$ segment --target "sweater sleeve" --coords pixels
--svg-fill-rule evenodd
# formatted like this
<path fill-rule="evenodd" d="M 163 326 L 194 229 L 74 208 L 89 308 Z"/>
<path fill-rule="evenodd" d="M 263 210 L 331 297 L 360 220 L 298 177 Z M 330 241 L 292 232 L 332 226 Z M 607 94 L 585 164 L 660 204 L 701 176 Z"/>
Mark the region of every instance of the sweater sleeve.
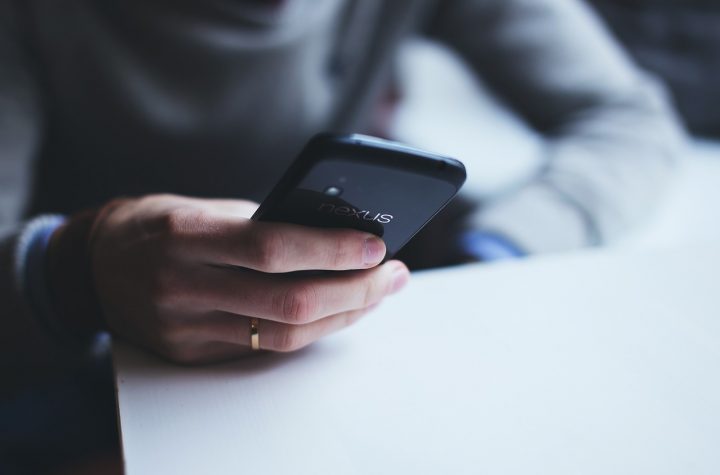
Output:
<path fill-rule="evenodd" d="M 471 216 L 469 226 L 506 236 L 528 252 L 558 251 L 610 242 L 651 212 L 668 186 L 681 155 L 684 134 L 662 86 L 632 63 L 588 7 L 576 0 L 446 0 L 439 3 L 430 25 L 430 34 L 455 49 L 499 96 L 544 135 L 544 165 L 538 174 L 512 192 L 490 201 Z"/>

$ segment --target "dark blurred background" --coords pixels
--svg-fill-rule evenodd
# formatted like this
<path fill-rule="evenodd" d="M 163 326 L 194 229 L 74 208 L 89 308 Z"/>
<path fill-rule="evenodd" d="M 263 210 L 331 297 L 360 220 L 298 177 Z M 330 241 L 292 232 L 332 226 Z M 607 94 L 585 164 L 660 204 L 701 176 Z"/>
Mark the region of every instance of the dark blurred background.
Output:
<path fill-rule="evenodd" d="M 720 3 L 714 0 L 589 0 L 640 65 L 662 77 L 671 89 L 678 109 L 691 132 L 698 135 L 720 137 L 720 88 L 717 83 L 720 76 Z"/>

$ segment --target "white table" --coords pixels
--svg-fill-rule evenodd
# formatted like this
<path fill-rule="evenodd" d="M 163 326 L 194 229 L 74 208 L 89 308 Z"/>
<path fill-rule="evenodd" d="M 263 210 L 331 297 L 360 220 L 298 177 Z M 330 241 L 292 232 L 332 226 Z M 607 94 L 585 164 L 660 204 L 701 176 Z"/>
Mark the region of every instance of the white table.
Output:
<path fill-rule="evenodd" d="M 585 253 L 416 275 L 408 288 L 357 326 L 293 356 L 276 355 L 227 365 L 191 369 L 172 366 L 124 345 L 115 348 L 120 419 L 127 474 L 406 474 L 715 474 L 720 473 L 720 225 L 716 208 L 720 201 L 720 145 L 708 143 L 698 145 L 661 213 L 634 234 L 603 253 Z M 431 74 L 412 74 L 425 80 L 408 89 L 415 98 L 436 98 L 438 81 L 457 97 L 441 96 L 436 103 L 411 98 L 401 110 L 395 135 L 413 143 L 463 158 L 503 156 L 503 162 L 473 174 L 488 191 L 497 191 L 537 169 L 536 137 L 486 97 L 471 97 L 476 84 L 461 76 L 439 78 Z M 427 54 L 410 70 L 450 72 L 453 64 L 426 62 Z M 451 124 L 435 120 L 442 108 L 467 112 Z M 508 143 L 506 149 L 481 154 L 477 144 Z M 493 140 L 478 139 L 480 130 Z M 482 109 L 494 119 L 485 121 Z"/>
<path fill-rule="evenodd" d="M 127 473 L 300 474 L 482 473 L 491 474 L 720 474 L 720 245 L 679 251 L 582 253 L 416 275 L 406 291 L 392 299 L 355 327 L 295 355 L 262 357 L 233 364 L 191 369 L 171 366 L 126 346 L 116 346 L 119 411 Z"/>

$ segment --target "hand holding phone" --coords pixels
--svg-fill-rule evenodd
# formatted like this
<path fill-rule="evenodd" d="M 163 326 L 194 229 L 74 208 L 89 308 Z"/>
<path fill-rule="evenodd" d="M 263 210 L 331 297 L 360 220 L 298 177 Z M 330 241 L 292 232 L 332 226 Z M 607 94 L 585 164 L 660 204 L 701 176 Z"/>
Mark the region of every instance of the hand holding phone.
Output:
<path fill-rule="evenodd" d="M 236 358 L 252 353 L 252 319 L 257 319 L 256 328 L 260 349 L 283 352 L 297 350 L 352 324 L 386 296 L 400 289 L 409 279 L 408 269 L 399 261 L 381 264 L 386 248 L 377 236 L 346 229 L 326 229 L 250 220 L 258 205 L 247 201 L 199 199 L 172 195 L 149 195 L 145 197 L 117 200 L 105 206 L 95 229 L 92 247 L 89 251 L 94 289 L 105 321 L 114 334 L 151 350 L 172 361 L 188 364 Z M 52 287 L 67 275 L 63 268 L 51 269 Z M 309 274 L 300 271 L 320 269 L 328 272 Z M 65 241 L 65 231 L 53 239 Z"/>
<path fill-rule="evenodd" d="M 394 253 L 455 194 L 464 179 L 464 170 L 457 162 L 387 142 L 356 136 L 343 137 L 321 136 L 313 140 L 259 209 L 252 203 L 235 200 L 202 200 L 169 195 L 154 195 L 110 203 L 99 213 L 102 217 L 95 227 L 91 255 L 93 282 L 105 320 L 114 333 L 146 347 L 171 360 L 183 363 L 198 363 L 239 357 L 251 353 L 253 318 L 260 348 L 273 351 L 294 351 L 355 322 L 385 296 L 398 290 L 408 281 L 408 269 L 400 262 L 380 262 Z M 307 274 L 304 270 L 345 271 Z M 375 236 L 382 236 L 387 246 L 387 255 L 383 245 Z"/>

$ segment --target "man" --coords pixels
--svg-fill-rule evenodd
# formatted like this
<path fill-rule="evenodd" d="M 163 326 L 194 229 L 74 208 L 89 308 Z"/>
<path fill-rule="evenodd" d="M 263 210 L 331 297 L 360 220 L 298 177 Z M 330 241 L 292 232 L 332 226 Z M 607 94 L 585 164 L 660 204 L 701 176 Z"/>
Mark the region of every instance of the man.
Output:
<path fill-rule="evenodd" d="M 547 164 L 541 173 L 514 193 L 485 204 L 462 220 L 467 254 L 482 259 L 497 253 L 548 252 L 601 243 L 613 238 L 647 212 L 665 186 L 677 157 L 679 128 L 658 85 L 634 67 L 580 2 L 547 0 L 466 0 L 422 1 L 338 0 L 238 1 L 150 0 L 123 2 L 90 1 L 0 0 L 0 118 L 0 158 L 25 163 L 33 181 L 24 221 L 6 232 L 0 251 L 3 383 L 10 388 L 81 365 L 92 337 L 102 328 L 176 362 L 193 363 L 240 357 L 253 351 L 252 334 L 259 334 L 259 349 L 293 351 L 352 323 L 409 279 L 406 266 L 397 260 L 378 265 L 385 253 L 381 240 L 345 229 L 332 231 L 248 221 L 257 201 L 261 200 L 307 139 L 318 131 L 357 132 L 373 130 L 377 108 L 387 90 L 397 46 L 418 30 L 456 49 L 488 84 L 547 138 Z M 306 269 L 353 270 L 319 277 L 287 273 Z M 434 247 L 455 245 L 450 238 Z"/>

